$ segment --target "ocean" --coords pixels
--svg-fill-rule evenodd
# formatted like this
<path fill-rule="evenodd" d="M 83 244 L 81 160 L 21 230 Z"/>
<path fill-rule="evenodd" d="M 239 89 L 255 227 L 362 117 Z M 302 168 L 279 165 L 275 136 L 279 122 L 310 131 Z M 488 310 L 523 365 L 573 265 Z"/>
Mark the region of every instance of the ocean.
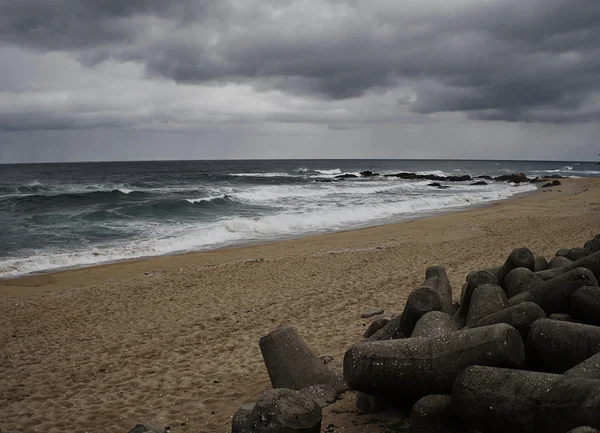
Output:
<path fill-rule="evenodd" d="M 371 226 L 417 218 L 422 216 L 508 198 L 514 194 L 535 190 L 535 185 L 488 181 L 488 185 L 470 185 L 474 182 L 440 182 L 450 188 L 442 189 L 429 186 L 430 180 L 406 180 L 382 175 L 404 172 L 445 176 L 471 175 L 498 175 L 523 172 L 530 177 L 553 175 L 577 177 L 600 177 L 600 166 L 593 162 L 478 161 L 463 160 L 245 160 L 241 161 L 185 161 L 74 163 L 0 165 L 0 278 L 151 256 L 210 249 Z M 335 176 L 358 173 L 369 170 L 383 176 L 337 180 Z"/>

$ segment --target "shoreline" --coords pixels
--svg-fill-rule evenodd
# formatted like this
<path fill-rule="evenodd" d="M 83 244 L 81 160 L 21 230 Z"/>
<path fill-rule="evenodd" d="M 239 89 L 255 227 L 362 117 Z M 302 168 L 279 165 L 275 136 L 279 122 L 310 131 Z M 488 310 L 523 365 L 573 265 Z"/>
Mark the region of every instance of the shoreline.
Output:
<path fill-rule="evenodd" d="M 171 433 L 196 433 L 231 432 L 231 417 L 242 404 L 251 402 L 271 386 L 257 341 L 280 324 L 291 324 L 318 355 L 332 355 L 331 367 L 340 368 L 346 349 L 360 339 L 371 319 L 360 319 L 361 312 L 371 307 L 384 308 L 386 316 L 400 313 L 410 292 L 422 283 L 427 266 L 445 266 L 457 299 L 468 271 L 502 264 L 513 249 L 524 246 L 550 259 L 559 248 L 578 246 L 600 232 L 600 179 L 571 179 L 560 186 L 482 207 L 418 220 L 258 245 L 170 256 L 79 269 L 10 281 L 12 286 L 0 285 L 0 390 L 0 430 L 57 433 L 67 431 L 126 432 L 139 422 L 170 426 Z M 324 409 L 323 425 L 334 424 L 337 432 L 366 433 L 374 429 L 366 421 L 375 419 L 385 425 L 385 415 L 356 415 L 354 393 L 348 392 L 336 403 Z"/>
<path fill-rule="evenodd" d="M 390 225 L 399 224 L 447 215 L 488 207 L 494 204 L 519 199 L 520 197 L 539 193 L 541 189 L 541 183 L 533 184 L 537 189 L 515 193 L 505 198 L 477 203 L 476 204 L 459 206 L 425 212 L 421 214 L 401 217 L 397 219 L 384 221 L 374 224 L 367 223 L 359 224 L 347 229 L 318 232 L 309 232 L 295 235 L 291 235 L 270 239 L 241 242 L 214 248 L 182 251 L 164 254 L 135 257 L 83 265 L 78 265 L 55 268 L 27 273 L 21 275 L 4 277 L 0 275 L 0 296 L 3 296 L 2 287 L 14 285 L 18 286 L 22 285 L 21 279 L 42 280 L 44 276 L 51 276 L 68 272 L 108 266 L 125 264 L 134 262 L 194 254 L 209 253 L 215 251 L 219 251 L 265 245 L 302 239 L 317 236 L 325 236 L 338 233 L 344 233 Z"/>

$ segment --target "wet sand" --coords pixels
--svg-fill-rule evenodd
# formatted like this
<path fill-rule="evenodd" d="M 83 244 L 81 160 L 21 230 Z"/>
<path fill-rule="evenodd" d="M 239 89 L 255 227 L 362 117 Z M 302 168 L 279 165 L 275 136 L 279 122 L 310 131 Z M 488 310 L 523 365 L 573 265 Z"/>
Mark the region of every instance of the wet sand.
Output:
<path fill-rule="evenodd" d="M 400 312 L 409 293 L 423 280 L 426 266 L 445 265 L 457 296 L 468 271 L 501 264 L 514 248 L 525 246 L 550 259 L 558 248 L 579 246 L 600 231 L 600 179 L 572 179 L 559 186 L 476 209 L 414 221 L 266 244 L 155 258 L 0 281 L 0 432 L 126 432 L 137 422 L 150 422 L 171 427 L 172 432 L 230 432 L 230 418 L 241 404 L 252 401 L 270 385 L 258 346 L 258 338 L 281 323 L 293 324 L 318 354 L 334 356 L 333 367 L 340 367 L 344 351 L 360 337 L 372 319 L 360 319 L 360 312 L 370 307 L 383 307 L 387 315 Z M 354 414 L 353 393 L 346 393 L 340 401 L 324 410 L 323 430 L 332 423 L 335 432 L 380 432 L 388 417 Z"/>

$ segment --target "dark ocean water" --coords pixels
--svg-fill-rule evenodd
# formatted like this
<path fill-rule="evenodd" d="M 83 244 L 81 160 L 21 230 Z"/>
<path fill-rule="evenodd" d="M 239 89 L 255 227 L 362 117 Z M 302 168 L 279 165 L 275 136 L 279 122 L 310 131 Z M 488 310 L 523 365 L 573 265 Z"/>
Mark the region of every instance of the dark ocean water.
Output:
<path fill-rule="evenodd" d="M 491 182 L 486 186 L 473 186 L 466 182 L 452 182 L 449 189 L 438 189 L 426 186 L 429 182 L 380 177 L 355 179 L 330 183 L 314 182 L 341 174 L 369 170 L 383 174 L 405 171 L 443 175 L 498 175 L 522 171 L 531 177 L 554 174 L 577 177 L 600 177 L 600 167 L 594 163 L 572 162 L 412 160 L 267 160 L 263 161 L 186 161 L 0 165 L 0 277 L 9 277 L 35 272 L 186 251 L 212 249 L 224 246 L 354 228 L 413 218 L 425 214 L 507 198 L 514 194 L 534 189 L 532 185 L 515 186 L 504 182 Z"/>

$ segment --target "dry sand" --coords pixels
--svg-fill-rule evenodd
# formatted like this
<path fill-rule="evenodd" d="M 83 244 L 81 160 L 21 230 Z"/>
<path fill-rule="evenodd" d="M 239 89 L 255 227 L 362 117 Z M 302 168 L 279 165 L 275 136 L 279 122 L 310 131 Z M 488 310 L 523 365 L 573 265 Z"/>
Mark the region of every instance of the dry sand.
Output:
<path fill-rule="evenodd" d="M 258 338 L 281 323 L 293 324 L 317 353 L 334 356 L 333 366 L 340 366 L 346 348 L 360 338 L 370 320 L 359 319 L 361 311 L 369 307 L 383 307 L 387 313 L 400 313 L 408 293 L 423 280 L 426 266 L 445 265 L 450 276 L 456 297 L 468 270 L 502 264 L 513 248 L 526 246 L 550 259 L 559 247 L 582 246 L 585 240 L 600 232 L 600 179 L 568 180 L 561 186 L 472 210 L 409 222 L 262 245 L 149 259 L 11 280 L 0 281 L 0 433 L 16 429 L 26 432 L 126 432 L 137 422 L 153 422 L 171 427 L 172 432 L 229 432 L 231 417 L 241 403 L 251 402 L 270 385 L 258 346 Z M 340 401 L 324 410 L 323 432 L 330 423 L 336 432 L 385 432 L 386 416 L 359 416 L 354 413 L 353 393 L 347 393 Z"/>

